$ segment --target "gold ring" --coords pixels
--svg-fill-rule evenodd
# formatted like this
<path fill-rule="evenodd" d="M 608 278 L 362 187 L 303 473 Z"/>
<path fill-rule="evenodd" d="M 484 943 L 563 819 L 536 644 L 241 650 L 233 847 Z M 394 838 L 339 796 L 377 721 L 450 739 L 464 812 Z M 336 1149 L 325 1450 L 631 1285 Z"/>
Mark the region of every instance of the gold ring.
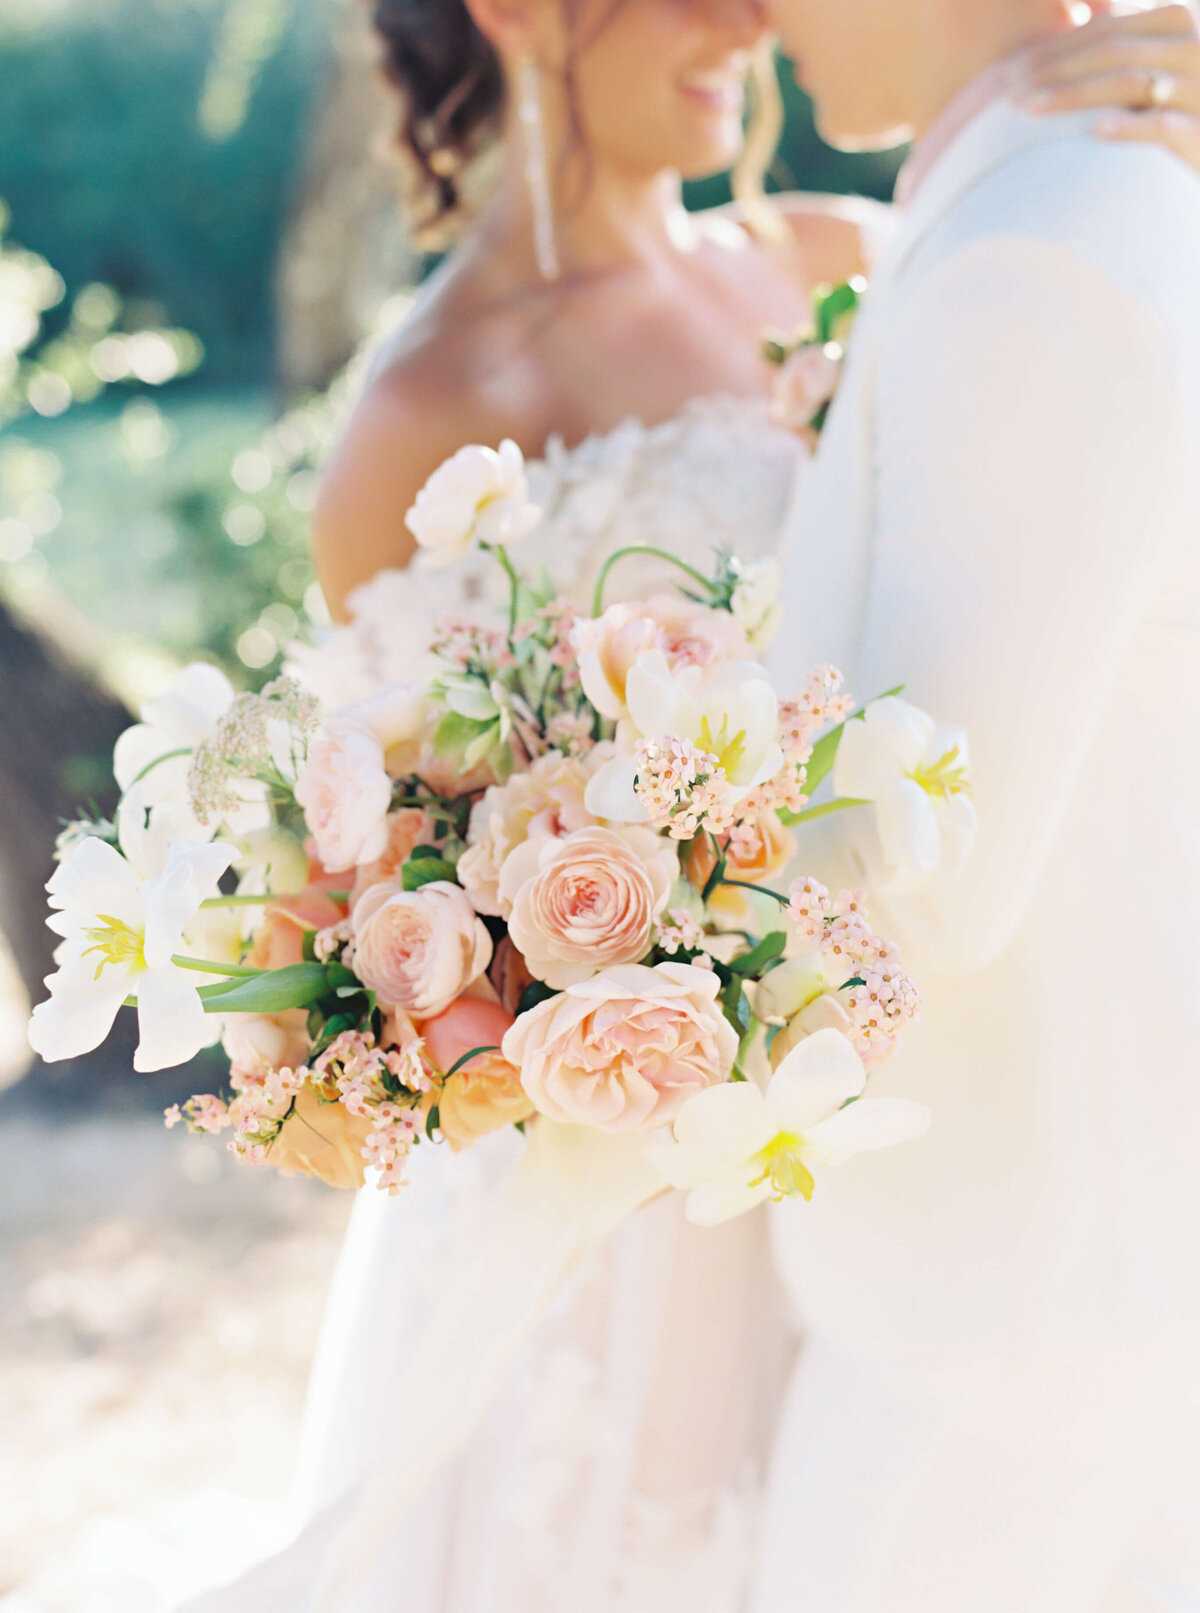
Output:
<path fill-rule="evenodd" d="M 1169 108 L 1174 100 L 1177 84 L 1175 77 L 1169 73 L 1154 72 L 1149 75 L 1148 88 L 1148 108 L 1160 110 Z"/>

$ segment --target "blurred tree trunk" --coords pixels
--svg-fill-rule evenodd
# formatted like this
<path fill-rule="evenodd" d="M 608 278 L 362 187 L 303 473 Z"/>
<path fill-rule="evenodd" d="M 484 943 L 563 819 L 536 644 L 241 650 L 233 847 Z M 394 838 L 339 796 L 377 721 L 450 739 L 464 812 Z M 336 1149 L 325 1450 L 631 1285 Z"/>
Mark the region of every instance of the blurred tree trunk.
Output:
<path fill-rule="evenodd" d="M 316 119 L 300 194 L 281 249 L 278 288 L 280 314 L 279 373 L 285 392 L 321 388 L 352 358 L 388 296 L 412 284 L 419 260 L 405 237 L 394 168 L 386 147 L 395 115 L 394 101 L 378 70 L 378 54 L 364 6 L 350 4 L 336 34 L 325 94 Z"/>
<path fill-rule="evenodd" d="M 106 816 L 115 808 L 116 792 L 111 776 L 111 751 L 118 735 L 131 719 L 127 710 L 39 634 L 21 623 L 0 603 L 0 851 L 0 925 L 32 1002 L 44 996 L 42 981 L 51 968 L 55 936 L 46 928 L 45 882 L 52 871 L 54 842 L 62 821 L 76 817 L 84 803 Z"/>

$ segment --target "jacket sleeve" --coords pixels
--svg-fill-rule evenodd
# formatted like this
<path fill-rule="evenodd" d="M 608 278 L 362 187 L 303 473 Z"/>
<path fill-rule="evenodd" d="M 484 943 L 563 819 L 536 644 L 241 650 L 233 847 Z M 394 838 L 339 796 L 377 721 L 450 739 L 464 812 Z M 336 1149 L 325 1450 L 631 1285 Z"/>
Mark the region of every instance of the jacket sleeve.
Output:
<path fill-rule="evenodd" d="M 1172 345 L 1160 319 L 1142 301 L 1071 246 L 1019 235 L 971 241 L 907 289 L 901 288 L 878 355 L 875 540 L 857 684 L 862 691 L 905 683 L 911 700 L 968 732 L 980 832 L 968 868 L 880 911 L 900 944 L 954 971 L 982 967 L 1011 941 L 1058 838 L 1068 831 L 1083 768 L 1133 636 L 1163 582 L 1189 517 L 1188 434 Z"/>

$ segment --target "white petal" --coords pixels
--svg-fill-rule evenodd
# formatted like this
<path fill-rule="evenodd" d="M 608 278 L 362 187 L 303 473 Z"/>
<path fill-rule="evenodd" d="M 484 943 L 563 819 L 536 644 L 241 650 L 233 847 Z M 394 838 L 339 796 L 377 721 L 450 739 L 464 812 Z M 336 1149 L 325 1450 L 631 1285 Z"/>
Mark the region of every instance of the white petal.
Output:
<path fill-rule="evenodd" d="M 898 697 L 890 696 L 870 702 L 864 709 L 863 724 L 877 742 L 887 749 L 901 772 L 913 772 L 928 755 L 936 734 L 936 726 L 931 716 L 919 708 Z"/>
<path fill-rule="evenodd" d="M 863 720 L 853 719 L 846 723 L 838 748 L 832 777 L 834 793 L 839 797 L 874 801 L 896 776 L 896 764 L 888 750 L 878 742 Z"/>
<path fill-rule="evenodd" d="M 730 1176 L 722 1181 L 695 1188 L 689 1193 L 685 1207 L 685 1217 L 690 1223 L 700 1226 L 715 1226 L 731 1220 L 750 1211 L 770 1197 L 773 1190 L 769 1180 L 752 1185 L 742 1176 Z"/>
<path fill-rule="evenodd" d="M 812 1127 L 839 1110 L 847 1100 L 860 1094 L 865 1086 L 866 1076 L 861 1059 L 845 1036 L 833 1028 L 824 1028 L 808 1037 L 788 1052 L 779 1066 L 767 1091 L 766 1102 L 774 1123 L 771 1130 L 809 1135 Z"/>
<path fill-rule="evenodd" d="M 139 881 L 130 865 L 112 845 L 90 836 L 81 842 L 66 860 L 58 866 L 47 885 L 51 905 L 57 908 L 77 911 L 85 922 L 92 923 L 96 915 L 103 913 L 137 928 L 141 926 L 143 910 Z"/>
<path fill-rule="evenodd" d="M 150 969 L 141 976 L 137 990 L 140 1039 L 134 1058 L 134 1069 L 141 1073 L 149 1073 L 187 1063 L 211 1040 L 212 1030 L 197 991 L 196 977 L 174 968 Z"/>
<path fill-rule="evenodd" d="M 47 982 L 52 995 L 33 1010 L 27 1033 L 30 1046 L 48 1063 L 82 1056 L 100 1046 L 111 1030 L 117 1014 L 127 994 L 129 978 L 126 972 L 107 967 L 96 980 L 94 960 L 71 960 Z"/>
<path fill-rule="evenodd" d="M 807 1131 L 802 1152 L 805 1160 L 820 1165 L 833 1166 L 860 1152 L 883 1149 L 923 1135 L 929 1128 L 932 1118 L 929 1108 L 900 1098 L 860 1099 Z"/>
<path fill-rule="evenodd" d="M 236 697 L 233 686 L 223 672 L 208 663 L 198 662 L 184 668 L 164 693 L 146 700 L 141 710 L 143 722 L 160 727 L 178 744 L 193 745 L 204 738 Z"/>
<path fill-rule="evenodd" d="M 674 1122 L 675 1143 L 695 1162 L 697 1171 L 704 1166 L 750 1159 L 769 1143 L 776 1130 L 762 1093 L 751 1082 L 730 1082 L 703 1090 L 688 1100 Z"/>
<path fill-rule="evenodd" d="M 637 772 L 636 758 L 629 756 L 616 756 L 599 768 L 588 781 L 584 799 L 587 810 L 597 817 L 623 823 L 645 823 L 648 815 L 634 788 Z"/>
<path fill-rule="evenodd" d="M 938 867 L 941 853 L 941 836 L 934 801 L 924 789 L 912 779 L 896 778 L 889 783 L 876 799 L 876 820 L 881 847 L 886 861 L 891 867 L 928 872 Z"/>
<path fill-rule="evenodd" d="M 679 680 L 673 676 L 665 656 L 660 650 L 654 649 L 641 652 L 626 677 L 626 704 L 637 733 L 643 737 L 658 739 L 670 734 L 695 740 L 703 720 L 702 708 Z"/>
<path fill-rule="evenodd" d="M 166 966 L 171 956 L 180 949 L 184 928 L 205 900 L 216 893 L 220 879 L 236 858 L 236 848 L 219 842 L 201 846 L 178 843 L 172 847 L 167 867 L 160 878 L 147 885 L 145 893 L 146 907 L 144 951 L 148 965 L 152 970 Z"/>

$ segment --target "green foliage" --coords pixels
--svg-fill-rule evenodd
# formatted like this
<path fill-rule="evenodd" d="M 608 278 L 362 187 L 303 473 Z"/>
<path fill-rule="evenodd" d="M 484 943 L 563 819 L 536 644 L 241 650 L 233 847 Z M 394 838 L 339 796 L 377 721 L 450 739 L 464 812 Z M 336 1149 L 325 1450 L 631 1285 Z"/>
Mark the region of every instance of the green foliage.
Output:
<path fill-rule="evenodd" d="M 19 238 L 54 263 L 70 288 L 103 281 L 155 323 L 164 304 L 177 322 L 198 333 L 209 355 L 205 379 L 218 382 L 259 379 L 269 372 L 274 340 L 272 283 L 277 246 L 303 156 L 306 131 L 328 44 L 332 0 L 75 0 L 60 5 L 24 7 L 0 0 L 0 193 L 8 197 Z"/>

